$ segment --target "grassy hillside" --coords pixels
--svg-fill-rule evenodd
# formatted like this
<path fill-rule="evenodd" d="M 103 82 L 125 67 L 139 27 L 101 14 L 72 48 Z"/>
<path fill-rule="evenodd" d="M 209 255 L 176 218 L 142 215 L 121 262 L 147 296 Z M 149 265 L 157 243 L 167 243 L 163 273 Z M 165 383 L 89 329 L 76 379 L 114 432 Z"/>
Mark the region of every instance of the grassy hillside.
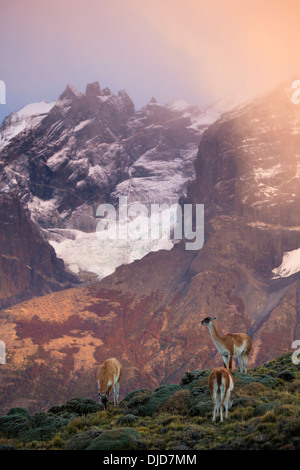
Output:
<path fill-rule="evenodd" d="M 212 424 L 212 405 L 208 385 L 209 370 L 186 372 L 180 383 L 162 386 L 153 391 L 145 389 L 133 391 L 126 396 L 117 408 L 112 407 L 111 412 L 107 413 L 94 401 L 88 398 L 75 398 L 63 405 L 50 408 L 47 412 L 40 411 L 31 416 L 25 408 L 13 408 L 5 415 L 0 417 L 0 449 L 14 449 L 127 450 L 147 449 L 156 450 L 253 449 L 300 449 L 300 366 L 293 365 L 290 352 L 260 367 L 251 369 L 247 375 L 234 371 L 235 389 L 234 388 L 235 404 L 229 412 L 229 420 Z"/>

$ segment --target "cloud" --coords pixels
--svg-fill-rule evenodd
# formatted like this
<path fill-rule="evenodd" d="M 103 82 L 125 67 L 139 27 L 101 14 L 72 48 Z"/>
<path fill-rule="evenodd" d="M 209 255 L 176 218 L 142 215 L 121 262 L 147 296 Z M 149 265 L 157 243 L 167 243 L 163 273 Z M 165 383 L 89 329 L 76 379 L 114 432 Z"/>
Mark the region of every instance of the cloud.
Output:
<path fill-rule="evenodd" d="M 241 2 L 236 0 L 213 0 L 209 2 L 188 0 L 184 2 L 177 0 L 162 2 L 154 0 L 150 2 L 140 2 L 140 10 L 161 36 L 172 52 L 168 54 L 173 60 L 176 53 L 182 62 L 182 76 L 190 76 L 196 94 L 199 89 L 199 96 L 203 96 L 204 91 L 210 95 L 220 98 L 237 93 L 248 97 L 274 86 L 300 70 L 300 61 L 297 46 L 300 42 L 300 32 L 299 23 L 300 5 L 297 0 L 278 1 L 264 0 L 263 2 L 255 0 L 245 0 Z"/>
<path fill-rule="evenodd" d="M 270 88 L 300 71 L 300 57 L 296 48 L 300 41 L 300 29 L 298 23 L 300 15 L 300 3 L 296 0 L 209 0 L 152 0 L 148 2 L 137 0 L 42 0 L 13 0 L 9 1 L 4 0 L 1 5 L 0 32 L 2 63 L 0 79 L 5 80 L 8 92 L 8 105 L 19 102 L 23 105 L 35 99 L 54 99 L 69 82 L 84 90 L 86 82 L 99 80 L 101 86 L 108 86 L 115 92 L 124 87 L 139 107 L 154 95 L 162 103 L 177 99 L 185 99 L 196 104 L 225 98 L 235 94 L 247 98 Z"/>

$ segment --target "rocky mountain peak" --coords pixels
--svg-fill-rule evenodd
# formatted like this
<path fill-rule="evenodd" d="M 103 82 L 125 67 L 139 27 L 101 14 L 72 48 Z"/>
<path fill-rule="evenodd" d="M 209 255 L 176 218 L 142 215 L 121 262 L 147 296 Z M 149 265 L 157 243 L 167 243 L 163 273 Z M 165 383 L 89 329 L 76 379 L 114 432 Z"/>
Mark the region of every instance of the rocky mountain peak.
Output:
<path fill-rule="evenodd" d="M 104 96 L 108 96 L 112 95 L 112 94 L 111 90 L 107 87 L 106 86 L 103 90 L 102 88 L 101 95 Z"/>
<path fill-rule="evenodd" d="M 41 108 L 42 112 L 35 120 L 30 116 L 22 125 L 22 134 L 18 133 L 8 120 L 5 128 L 0 128 L 0 149 L 2 137 L 4 147 L 0 154 L 0 163 L 3 170 L 0 175 L 0 192 L 8 192 L 17 188 L 22 201 L 27 204 L 33 221 L 39 224 L 46 239 L 51 241 L 56 251 L 75 272 L 90 271 L 102 277 L 125 259 L 131 260 L 144 255 L 152 246 L 131 246 L 124 244 L 113 252 L 114 259 L 107 260 L 109 250 L 100 246 L 95 231 L 97 223 L 95 212 L 97 205 L 103 202 L 112 201 L 117 204 L 119 195 L 129 195 L 131 201 L 147 203 L 177 202 L 186 189 L 187 184 L 194 176 L 194 161 L 203 131 L 207 126 L 205 113 L 198 107 L 189 108 L 161 106 L 154 98 L 144 107 L 136 112 L 133 102 L 125 90 L 120 90 L 116 96 L 107 88 L 101 89 L 98 81 L 87 84 L 85 95 L 69 84 L 48 112 Z M 89 234 L 89 247 L 93 246 L 95 262 L 91 263 L 91 259 L 83 246 L 87 235 L 82 234 Z M 64 242 L 73 246 L 66 251 Z M 201 117 L 202 121 L 199 127 L 196 121 Z"/>
<path fill-rule="evenodd" d="M 98 96 L 102 93 L 101 92 L 100 86 L 98 81 L 95 82 L 87 84 L 85 94 L 88 96 Z"/>
<path fill-rule="evenodd" d="M 72 100 L 77 97 L 81 95 L 81 94 L 73 85 L 69 84 L 68 84 L 65 89 L 63 93 L 60 95 L 58 99 L 60 100 L 69 99 L 67 100 Z"/>

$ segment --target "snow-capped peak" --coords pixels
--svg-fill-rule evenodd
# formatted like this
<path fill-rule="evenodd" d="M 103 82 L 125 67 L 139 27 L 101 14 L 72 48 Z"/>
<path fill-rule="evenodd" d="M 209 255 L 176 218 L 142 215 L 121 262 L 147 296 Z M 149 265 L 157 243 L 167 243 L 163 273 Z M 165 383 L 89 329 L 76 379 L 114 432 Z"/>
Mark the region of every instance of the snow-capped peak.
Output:
<path fill-rule="evenodd" d="M 95 235 L 96 220 L 94 204 L 109 197 L 117 206 L 119 195 L 128 196 L 129 202 L 140 202 L 146 205 L 153 204 L 174 204 L 185 194 L 187 185 L 195 176 L 194 162 L 200 140 L 204 131 L 208 127 L 207 118 L 202 108 L 190 104 L 183 100 L 175 101 L 167 106 L 160 105 L 154 97 L 140 111 L 135 111 L 134 105 L 125 90 L 120 90 L 116 97 L 108 88 L 101 89 L 99 83 L 95 82 L 87 85 L 85 94 L 78 92 L 72 85 L 68 85 L 55 103 L 33 103 L 8 116 L 0 129 L 0 152 L 3 162 L 3 171 L 0 175 L 0 191 L 7 192 L 17 188 L 31 215 L 32 220 L 42 226 L 44 235 L 69 268 L 79 274 L 83 271 L 88 271 L 100 277 L 105 276 L 121 264 L 130 262 L 143 256 L 150 251 L 172 248 L 173 244 L 170 240 L 142 241 L 135 245 L 131 240 L 120 241 L 116 247 L 114 241 L 104 246 Z M 53 114 L 51 119 L 44 120 L 41 129 L 37 125 L 55 104 L 59 111 Z M 29 132 L 34 127 L 35 133 Z"/>
<path fill-rule="evenodd" d="M 176 100 L 178 101 L 173 101 L 169 102 L 166 106 L 168 106 L 166 107 L 173 111 L 177 111 L 181 112 L 186 110 L 192 106 L 191 104 L 184 100 Z"/>
<path fill-rule="evenodd" d="M 16 136 L 25 130 L 29 128 L 33 128 L 37 126 L 41 121 L 49 112 L 52 109 L 56 102 L 55 101 L 50 103 L 43 101 L 39 102 L 33 103 L 24 106 L 19 110 L 13 113 L 4 120 L 0 129 L 0 151 Z"/>
<path fill-rule="evenodd" d="M 32 103 L 25 106 L 15 113 L 19 117 L 27 117 L 39 115 L 44 115 L 48 113 L 52 108 L 55 104 L 55 101 L 50 103 L 43 101 L 40 102 Z"/>

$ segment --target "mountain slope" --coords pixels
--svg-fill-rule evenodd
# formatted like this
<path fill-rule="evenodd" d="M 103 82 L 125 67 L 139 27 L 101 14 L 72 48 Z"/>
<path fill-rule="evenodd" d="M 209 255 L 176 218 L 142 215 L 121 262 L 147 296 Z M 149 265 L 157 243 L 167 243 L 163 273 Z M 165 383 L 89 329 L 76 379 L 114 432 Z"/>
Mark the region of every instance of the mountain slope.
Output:
<path fill-rule="evenodd" d="M 274 255 L 274 247 L 278 241 L 272 240 L 267 232 L 261 238 L 259 229 L 243 225 L 243 221 L 236 221 L 232 233 L 232 219 L 218 218 L 211 222 L 212 232 L 203 249 L 198 252 L 186 251 L 183 243 L 170 250 L 151 253 L 130 265 L 117 268 L 115 273 L 93 286 L 71 289 L 37 298 L 1 311 L 1 334 L 9 352 L 9 361 L 2 367 L 3 373 L 0 383 L 4 406 L 16 406 L 20 403 L 33 411 L 39 406 L 48 406 L 75 396 L 89 396 L 96 391 L 95 372 L 105 358 L 116 356 L 123 362 L 125 370 L 122 389 L 125 394 L 134 388 L 153 387 L 179 379 L 186 369 L 192 370 L 222 364 L 221 356 L 216 351 L 206 328 L 201 325 L 201 320 L 208 315 L 217 315 L 219 319 L 216 325 L 220 332 L 248 331 L 253 339 L 253 348 L 250 358 L 250 366 L 258 365 L 290 349 L 297 330 L 300 280 L 298 275 L 284 285 L 281 280 L 271 281 L 265 262 Z M 260 258 L 259 251 L 265 252 L 265 258 Z M 10 377 L 9 383 L 4 377 Z"/>
<path fill-rule="evenodd" d="M 234 389 L 234 401 L 227 418 L 221 423 L 212 424 L 212 401 L 208 384 L 209 370 L 186 371 L 179 383 L 167 384 L 154 390 L 150 389 L 131 390 L 116 408 L 113 404 L 109 414 L 92 398 L 73 398 L 65 403 L 54 406 L 31 415 L 26 408 L 13 408 L 0 418 L 0 428 L 2 449 L 71 450 L 124 450 L 173 451 L 169 456 L 169 461 L 177 459 L 181 462 L 189 462 L 184 454 L 179 451 L 192 452 L 191 459 L 197 450 L 300 450 L 300 444 L 298 432 L 300 421 L 299 412 L 299 366 L 292 364 L 291 354 L 285 354 L 257 368 L 251 369 L 247 375 L 233 371 Z"/>

